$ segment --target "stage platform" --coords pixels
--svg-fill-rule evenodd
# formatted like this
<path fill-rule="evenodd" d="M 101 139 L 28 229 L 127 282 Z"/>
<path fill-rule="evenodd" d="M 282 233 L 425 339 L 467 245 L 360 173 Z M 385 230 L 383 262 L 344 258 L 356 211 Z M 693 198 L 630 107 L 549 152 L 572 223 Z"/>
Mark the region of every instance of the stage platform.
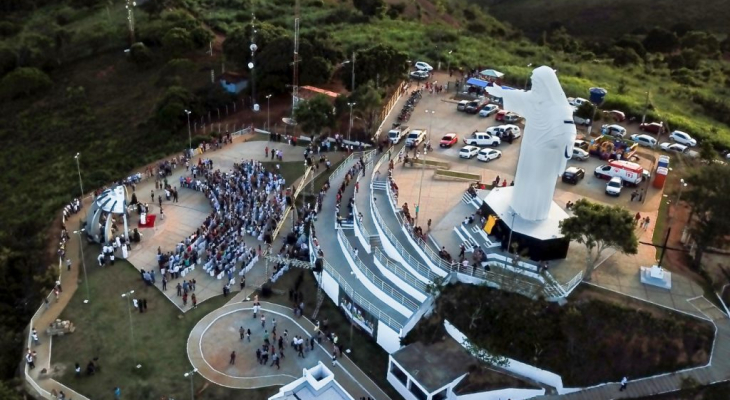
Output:
<path fill-rule="evenodd" d="M 519 252 L 527 252 L 530 258 L 537 261 L 559 259 L 566 258 L 568 250 L 569 242 L 560 232 L 559 222 L 570 216 L 559 206 L 553 202 L 547 219 L 538 222 L 526 220 L 515 214 L 511 206 L 515 187 L 504 187 L 491 190 L 484 199 L 482 210 L 485 216 L 496 215 L 499 219 L 491 234 L 501 240 L 503 249 L 507 250 L 511 229 L 512 231 L 512 243 L 517 243 Z"/>

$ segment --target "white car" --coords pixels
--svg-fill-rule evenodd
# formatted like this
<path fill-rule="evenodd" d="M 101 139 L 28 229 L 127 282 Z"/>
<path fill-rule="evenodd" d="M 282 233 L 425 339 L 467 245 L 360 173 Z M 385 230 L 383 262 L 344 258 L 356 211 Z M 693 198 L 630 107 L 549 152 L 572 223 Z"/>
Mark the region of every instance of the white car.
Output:
<path fill-rule="evenodd" d="M 567 99 L 570 105 L 577 107 L 581 106 L 584 103 L 588 102 L 588 100 L 583 98 L 577 97 L 579 98 L 573 98 L 571 97 Z"/>
<path fill-rule="evenodd" d="M 676 143 L 664 142 L 659 145 L 660 149 L 667 152 L 672 151 L 680 153 L 687 153 L 688 151 L 688 146 L 686 146 L 682 144 Z"/>
<path fill-rule="evenodd" d="M 619 196 L 621 192 L 622 186 L 622 179 L 619 177 L 613 177 L 607 184 L 605 190 L 606 194 L 613 196 Z"/>
<path fill-rule="evenodd" d="M 415 70 L 417 71 L 413 71 L 409 74 L 412 79 L 419 80 L 423 80 L 428 78 L 429 76 L 429 72 L 425 70 Z"/>
<path fill-rule="evenodd" d="M 697 146 L 697 141 L 688 134 L 684 132 L 680 131 L 673 131 L 669 136 L 670 139 L 678 143 L 691 147 Z"/>
<path fill-rule="evenodd" d="M 482 108 L 479 112 L 479 116 L 482 117 L 488 117 L 493 114 L 499 111 L 499 107 L 497 105 L 493 104 L 489 104 Z"/>
<path fill-rule="evenodd" d="M 641 146 L 653 148 L 655 147 L 657 143 L 656 139 L 648 135 L 644 134 L 634 134 L 630 137 L 632 141 L 636 142 Z"/>
<path fill-rule="evenodd" d="M 581 148 L 575 147 L 574 147 L 572 151 L 572 154 L 571 159 L 574 160 L 586 161 L 589 157 L 590 156 L 588 152 Z"/>
<path fill-rule="evenodd" d="M 431 66 L 427 63 L 418 61 L 414 65 L 416 69 L 423 71 L 427 71 L 429 72 L 433 70 L 433 67 Z"/>
<path fill-rule="evenodd" d="M 483 149 L 478 152 L 477 159 L 480 161 L 488 162 L 492 160 L 500 158 L 502 154 L 501 151 L 495 149 L 488 148 L 484 149 Z"/>
<path fill-rule="evenodd" d="M 493 126 L 488 128 L 486 131 L 488 134 L 499 137 L 502 139 L 507 139 L 511 131 L 514 139 L 521 137 L 521 130 L 518 126 L 510 124 L 505 124 L 503 125 Z"/>
<path fill-rule="evenodd" d="M 459 152 L 459 157 L 462 158 L 470 159 L 472 158 L 479 153 L 479 148 L 475 146 L 471 146 L 467 145 L 469 146 L 464 146 Z"/>
<path fill-rule="evenodd" d="M 604 134 L 616 137 L 623 138 L 626 134 L 626 130 L 625 128 L 621 126 L 616 124 L 611 124 L 613 125 L 603 125 L 602 129 Z"/>

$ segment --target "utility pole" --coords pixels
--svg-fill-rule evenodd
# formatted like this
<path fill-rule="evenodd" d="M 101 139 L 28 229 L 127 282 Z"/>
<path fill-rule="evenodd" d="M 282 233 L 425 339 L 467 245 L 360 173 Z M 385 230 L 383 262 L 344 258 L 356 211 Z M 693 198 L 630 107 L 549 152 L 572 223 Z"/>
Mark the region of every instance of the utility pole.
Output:
<path fill-rule="evenodd" d="M 129 35 L 130 39 L 130 47 L 136 42 L 135 37 L 135 23 L 134 12 L 133 10 L 136 5 L 136 2 L 131 0 L 127 0 L 126 3 L 127 14 Z"/>
<path fill-rule="evenodd" d="M 257 32 L 255 26 L 256 17 L 252 12 L 251 29 L 251 42 L 250 46 L 251 56 L 251 60 L 248 64 L 249 69 L 251 73 L 252 93 L 251 91 L 252 103 L 252 108 L 254 112 L 258 112 L 259 108 L 256 99 L 256 93 L 255 66 L 255 54 L 258 48 L 255 42 Z"/>
<path fill-rule="evenodd" d="M 646 120 L 646 116 L 648 111 L 650 95 L 650 91 L 648 90 L 647 89 L 646 95 L 644 112 L 642 116 L 642 120 L 641 123 L 644 124 Z"/>
<path fill-rule="evenodd" d="M 351 133 L 353 122 L 353 115 L 352 117 L 353 110 L 353 106 L 357 104 L 353 102 L 354 103 L 347 103 L 350 109 L 349 119 L 348 136 L 348 141 L 351 141 Z"/>
<path fill-rule="evenodd" d="M 352 56 L 352 62 L 351 85 L 352 91 L 354 94 L 355 88 L 355 71 L 356 55 L 355 51 L 353 51 Z"/>

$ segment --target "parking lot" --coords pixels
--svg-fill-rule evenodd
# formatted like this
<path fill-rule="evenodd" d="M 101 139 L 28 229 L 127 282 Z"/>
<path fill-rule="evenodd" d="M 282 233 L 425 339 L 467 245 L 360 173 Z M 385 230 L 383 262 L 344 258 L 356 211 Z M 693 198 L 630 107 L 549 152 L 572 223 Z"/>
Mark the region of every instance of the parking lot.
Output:
<path fill-rule="evenodd" d="M 491 182 L 498 174 L 502 179 L 513 180 L 517 165 L 522 138 L 515 139 L 511 145 L 504 141 L 496 148 L 502 152 L 502 158 L 488 162 L 477 161 L 476 157 L 469 159 L 461 159 L 458 154 L 460 149 L 464 146 L 463 139 L 476 131 L 483 132 L 489 127 L 504 124 L 495 120 L 494 116 L 484 117 L 459 111 L 456 108 L 458 101 L 453 99 L 454 92 L 450 92 L 432 95 L 425 92 L 406 124 L 411 129 L 427 129 L 433 151 L 427 157 L 449 162 L 452 170 L 481 174 L 484 182 Z M 603 203 L 621 205 L 635 211 L 657 210 L 662 193 L 661 189 L 656 189 L 646 182 L 642 183 L 638 189 L 645 188 L 645 199 L 641 202 L 631 202 L 630 197 L 635 188 L 625 187 L 619 197 L 610 197 L 605 194 L 606 180 L 596 178 L 593 173 L 595 168 L 607 163 L 592 155 L 587 161 L 568 161 L 568 165 L 585 169 L 585 178 L 576 185 L 563 183 L 558 179 L 555 200 L 562 207 L 569 201 L 575 201 L 583 197 Z M 643 148 L 638 151 L 638 162 L 644 168 L 651 171 L 658 152 Z M 459 142 L 451 148 L 439 148 L 439 142 L 442 136 L 452 132 L 457 134 Z M 394 121 L 401 104 L 400 103 L 384 128 L 385 133 Z M 517 123 L 520 128 L 524 129 L 523 123 Z"/>

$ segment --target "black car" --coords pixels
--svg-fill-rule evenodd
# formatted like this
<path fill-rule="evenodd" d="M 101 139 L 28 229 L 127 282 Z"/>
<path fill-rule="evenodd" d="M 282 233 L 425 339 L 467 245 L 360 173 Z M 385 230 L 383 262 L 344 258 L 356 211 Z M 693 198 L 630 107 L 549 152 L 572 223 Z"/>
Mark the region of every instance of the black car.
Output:
<path fill-rule="evenodd" d="M 465 112 L 469 114 L 476 114 L 483 108 L 488 104 L 488 102 L 484 100 L 473 100 L 475 101 L 471 101 L 466 105 L 465 110 Z"/>
<path fill-rule="evenodd" d="M 582 168 L 573 167 L 569 167 L 562 175 L 562 181 L 566 183 L 574 184 L 578 184 L 579 181 L 585 177 L 585 170 Z"/>

